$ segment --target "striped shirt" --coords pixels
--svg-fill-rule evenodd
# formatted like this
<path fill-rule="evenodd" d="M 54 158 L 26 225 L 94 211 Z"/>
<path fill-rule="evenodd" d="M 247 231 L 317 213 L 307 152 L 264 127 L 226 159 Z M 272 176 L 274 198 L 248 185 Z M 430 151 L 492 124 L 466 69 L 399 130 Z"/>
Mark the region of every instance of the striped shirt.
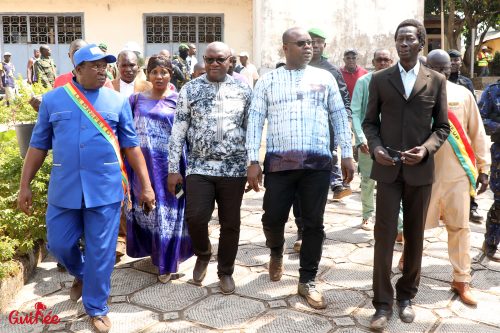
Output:
<path fill-rule="evenodd" d="M 306 66 L 306 68 L 297 70 L 287 70 L 284 66 L 262 76 L 257 83 L 255 87 L 249 113 L 246 141 L 247 154 L 250 161 L 258 160 L 263 125 L 266 118 L 268 122 L 264 168 L 267 172 L 304 169 L 331 170 L 330 138 L 328 124 L 328 120 L 332 123 L 335 135 L 335 145 L 340 145 L 343 158 L 352 157 L 351 136 L 347 114 L 335 79 L 330 73 L 322 69 Z"/>

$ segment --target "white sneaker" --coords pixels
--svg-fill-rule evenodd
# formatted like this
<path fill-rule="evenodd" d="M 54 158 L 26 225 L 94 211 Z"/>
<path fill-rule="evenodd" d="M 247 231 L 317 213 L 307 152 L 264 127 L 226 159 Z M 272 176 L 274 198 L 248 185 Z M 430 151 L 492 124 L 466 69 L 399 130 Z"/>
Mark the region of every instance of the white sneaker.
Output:
<path fill-rule="evenodd" d="M 370 218 L 364 219 L 362 220 L 362 224 L 360 225 L 361 229 L 365 230 L 366 231 L 371 231 L 375 228 L 374 227 L 373 217 L 368 217 Z"/>

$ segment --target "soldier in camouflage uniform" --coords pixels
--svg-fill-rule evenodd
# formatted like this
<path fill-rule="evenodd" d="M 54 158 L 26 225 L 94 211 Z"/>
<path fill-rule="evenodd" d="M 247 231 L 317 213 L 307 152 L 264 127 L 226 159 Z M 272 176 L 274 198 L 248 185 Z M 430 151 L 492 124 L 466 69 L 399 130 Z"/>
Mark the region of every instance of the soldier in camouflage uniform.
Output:
<path fill-rule="evenodd" d="M 490 187 L 494 194 L 494 202 L 487 215 L 485 239 L 483 246 L 483 250 L 489 259 L 495 261 L 500 262 L 500 254 L 498 251 L 498 245 L 500 242 L 500 80 L 490 85 L 484 90 L 479 103 L 480 112 L 482 117 L 487 134 L 490 135 L 493 143 L 491 147 L 491 157 L 492 161 L 491 168 L 491 172 Z"/>
<path fill-rule="evenodd" d="M 37 79 L 38 82 L 42 84 L 45 88 L 49 87 L 53 87 L 56 76 L 56 66 L 52 58 L 50 58 L 51 54 L 50 46 L 46 45 L 41 45 L 40 48 L 41 57 L 34 63 L 34 68 Z"/>
<path fill-rule="evenodd" d="M 183 85 L 191 80 L 190 68 L 188 63 L 186 59 L 187 59 L 189 48 L 188 44 L 180 44 L 179 49 L 179 55 L 174 57 L 172 64 L 180 69 L 181 75 L 176 71 L 174 69 L 174 74 L 172 80 L 172 82 L 177 89 L 177 91 L 181 89 Z"/>

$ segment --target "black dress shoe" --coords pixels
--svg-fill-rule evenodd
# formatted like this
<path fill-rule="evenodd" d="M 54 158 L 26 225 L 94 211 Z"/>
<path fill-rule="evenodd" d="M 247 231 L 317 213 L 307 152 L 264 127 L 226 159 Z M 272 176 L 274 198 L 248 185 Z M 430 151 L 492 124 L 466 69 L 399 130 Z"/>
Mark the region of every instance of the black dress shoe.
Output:
<path fill-rule="evenodd" d="M 411 300 L 398 300 L 399 316 L 402 321 L 406 323 L 410 323 L 414 321 L 415 316 L 415 312 L 412 307 Z"/>
<path fill-rule="evenodd" d="M 481 223 L 483 220 L 483 216 L 478 213 L 476 209 L 471 209 L 470 212 L 470 221 L 474 222 L 475 223 Z"/>
<path fill-rule="evenodd" d="M 380 331 L 387 327 L 389 319 L 392 317 L 392 310 L 378 309 L 376 309 L 375 313 L 372 317 L 371 321 L 370 322 L 370 326 L 372 329 Z"/>
<path fill-rule="evenodd" d="M 207 271 L 207 267 L 209 263 L 209 261 L 203 260 L 198 257 L 196 261 L 195 266 L 193 270 L 193 281 L 197 284 L 201 284 L 206 275 Z"/>

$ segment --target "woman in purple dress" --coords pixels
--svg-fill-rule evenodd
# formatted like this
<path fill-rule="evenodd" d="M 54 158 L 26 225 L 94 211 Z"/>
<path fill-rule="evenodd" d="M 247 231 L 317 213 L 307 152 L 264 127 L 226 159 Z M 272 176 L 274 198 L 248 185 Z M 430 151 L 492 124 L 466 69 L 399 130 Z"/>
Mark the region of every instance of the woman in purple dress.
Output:
<path fill-rule="evenodd" d="M 177 272 L 179 263 L 187 259 L 193 255 L 190 238 L 184 221 L 185 197 L 177 198 L 169 193 L 167 188 L 168 166 L 168 143 L 171 133 L 178 94 L 171 89 L 170 79 L 172 75 L 172 64 L 167 58 L 160 56 L 152 56 L 149 60 L 147 67 L 148 79 L 152 84 L 152 89 L 142 93 L 134 94 L 130 98 L 136 129 L 142 151 L 146 161 L 152 185 L 156 195 L 157 206 L 153 211 L 147 212 L 137 205 L 137 197 L 140 192 L 140 184 L 136 176 L 128 168 L 131 190 L 132 208 L 127 214 L 127 254 L 132 257 L 139 257 L 150 256 L 154 265 L 158 267 L 159 277 L 160 282 L 165 283 L 170 280 L 171 274 Z M 184 176 L 186 164 L 184 153 L 180 167 Z"/>

